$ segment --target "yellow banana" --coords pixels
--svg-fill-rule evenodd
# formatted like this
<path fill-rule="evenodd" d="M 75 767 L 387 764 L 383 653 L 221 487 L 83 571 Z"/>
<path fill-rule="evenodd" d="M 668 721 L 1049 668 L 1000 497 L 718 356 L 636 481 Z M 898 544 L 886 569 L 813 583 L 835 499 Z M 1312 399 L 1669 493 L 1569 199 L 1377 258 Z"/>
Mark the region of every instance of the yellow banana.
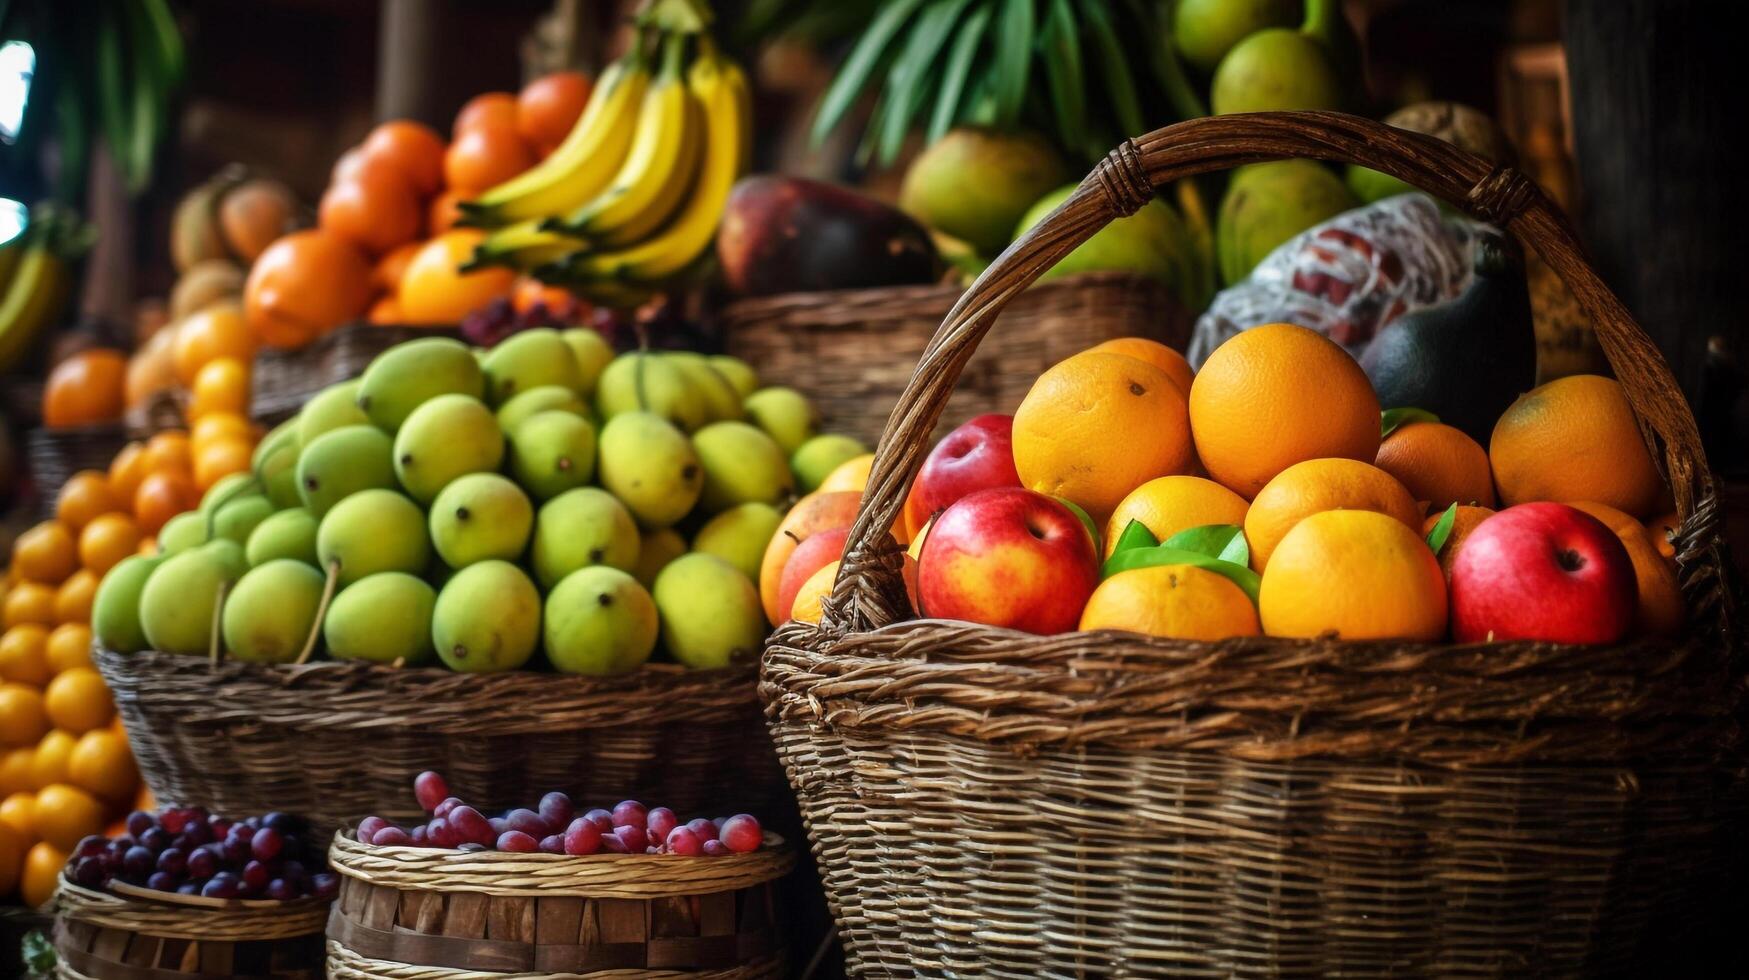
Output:
<path fill-rule="evenodd" d="M 0 304 L 0 373 L 12 368 L 43 329 L 63 312 L 70 282 L 66 263 L 52 248 L 48 231 L 44 229 L 26 245 Z"/>
<path fill-rule="evenodd" d="M 650 79 L 647 64 L 636 48 L 604 71 L 575 126 L 555 151 L 533 168 L 481 194 L 476 200 L 460 205 L 472 222 L 493 226 L 568 213 L 593 197 L 613 178 L 631 142 L 635 118 Z"/>
<path fill-rule="evenodd" d="M 745 92 L 747 81 L 739 66 L 712 50 L 701 57 L 688 74 L 688 85 L 702 107 L 706 119 L 704 156 L 697 179 L 683 208 L 661 232 L 645 241 L 623 249 L 584 254 L 569 266 L 577 279 L 647 283 L 661 280 L 685 269 L 711 244 L 730 191 L 741 172 L 751 134 L 751 119 Z"/>
<path fill-rule="evenodd" d="M 543 219 L 531 218 L 499 229 L 489 234 L 476 248 L 473 255 L 462 267 L 463 272 L 491 266 L 504 266 L 525 269 L 563 258 L 586 247 L 587 242 L 567 234 L 544 230 L 540 227 Z"/>
<path fill-rule="evenodd" d="M 563 219 L 550 219 L 545 226 L 608 244 L 631 244 L 650 234 L 671 215 L 691 185 L 701 143 L 699 111 L 680 68 L 686 37 L 674 34 L 665 40 L 664 61 L 660 74 L 645 95 L 632 145 L 617 174 L 603 192 Z"/>

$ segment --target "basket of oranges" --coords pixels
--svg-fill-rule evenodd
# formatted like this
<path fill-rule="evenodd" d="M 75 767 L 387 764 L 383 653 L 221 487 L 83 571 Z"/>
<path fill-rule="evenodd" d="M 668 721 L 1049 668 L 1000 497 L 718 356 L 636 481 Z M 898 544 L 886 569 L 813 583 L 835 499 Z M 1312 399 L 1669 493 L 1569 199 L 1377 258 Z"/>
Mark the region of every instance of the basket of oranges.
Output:
<path fill-rule="evenodd" d="M 888 422 L 836 582 L 767 644 L 761 685 L 769 723 L 801 804 L 853 973 L 1147 974 L 1650 974 L 1669 969 L 1666 944 L 1717 911 L 1715 885 L 1733 873 L 1731 829 L 1746 805 L 1741 717 L 1745 661 L 1717 495 L 1688 406 L 1654 346 L 1586 264 L 1567 222 L 1528 179 L 1434 139 L 1336 113 L 1258 113 L 1190 120 L 1123 144 L 1055 211 L 993 264 L 942 323 Z M 1370 166 L 1423 188 L 1516 235 L 1564 278 L 1594 321 L 1617 378 L 1565 377 L 1500 405 L 1488 449 L 1456 428 L 1380 404 L 1362 367 L 1330 339 L 1297 325 L 1246 325 L 1195 372 L 1159 345 L 1077 354 L 1040 375 L 1008 424 L 948 436 L 937 454 L 925 442 L 963 366 L 1006 302 L 1095 231 L 1180 177 L 1286 156 Z M 918 533 L 907 557 L 886 531 L 902 520 Z"/>

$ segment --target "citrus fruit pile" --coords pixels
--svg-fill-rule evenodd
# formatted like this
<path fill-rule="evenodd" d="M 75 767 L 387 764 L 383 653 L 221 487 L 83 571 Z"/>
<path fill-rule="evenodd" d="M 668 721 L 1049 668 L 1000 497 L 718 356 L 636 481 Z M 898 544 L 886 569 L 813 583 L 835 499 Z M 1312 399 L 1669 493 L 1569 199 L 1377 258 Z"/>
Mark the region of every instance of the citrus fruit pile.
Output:
<path fill-rule="evenodd" d="M 1198 374 L 1176 351 L 1153 341 L 1125 337 L 1072 356 L 1041 374 L 1014 415 L 976 418 L 944 438 L 926 460 L 908 498 L 898 535 L 912 539 L 916 598 L 922 614 L 1045 633 L 1112 628 L 1196 641 L 1255 635 L 1466 642 L 1517 639 L 1606 644 L 1633 634 L 1670 634 L 1682 628 L 1684 608 L 1675 577 L 1672 505 L 1618 382 L 1592 374 L 1561 377 L 1519 397 L 1499 418 L 1487 446 L 1413 406 L 1380 406 L 1364 372 L 1344 350 L 1312 329 L 1271 323 L 1242 332 L 1215 350 Z M 833 544 L 789 541 L 791 551 L 842 549 L 841 533 Z M 829 576 L 803 590 L 831 589 Z"/>

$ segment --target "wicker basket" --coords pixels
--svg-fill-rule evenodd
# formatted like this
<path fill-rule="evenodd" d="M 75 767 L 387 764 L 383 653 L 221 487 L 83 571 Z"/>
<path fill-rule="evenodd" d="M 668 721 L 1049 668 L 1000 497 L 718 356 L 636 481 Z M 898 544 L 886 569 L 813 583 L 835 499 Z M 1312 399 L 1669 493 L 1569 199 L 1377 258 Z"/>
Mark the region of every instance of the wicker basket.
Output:
<path fill-rule="evenodd" d="M 1654 347 L 1588 267 L 1565 220 L 1529 181 L 1440 141 L 1338 113 L 1268 114 L 1193 119 L 1124 144 L 977 282 L 943 323 L 889 420 L 841 574 L 820 626 L 789 623 L 768 643 L 761 688 L 773 732 L 804 813 L 853 972 L 863 975 L 1496 976 L 1604 974 L 1675 975 L 1656 947 L 1717 912 L 1708 883 L 1742 865 L 1744 663 L 1715 487 L 1684 399 Z M 883 543 L 960 369 L 1006 301 L 1111 218 L 1137 210 L 1154 188 L 1193 174 L 1290 155 L 1359 163 L 1410 181 L 1516 233 L 1564 278 L 1591 316 L 1683 515 L 1677 555 L 1692 622 L 1683 639 L 1584 648 L 1538 643 L 1453 645 L 1256 638 L 1191 644 L 1113 631 L 1037 636 L 961 623 L 907 620 L 897 557 Z"/>
<path fill-rule="evenodd" d="M 118 885 L 111 892 L 84 888 L 63 877 L 56 894 L 55 942 L 59 980 L 166 980 L 220 977 L 242 980 L 314 980 L 322 975 L 322 932 L 330 903 L 312 897 L 290 901 L 228 901 L 158 892 Z"/>
<path fill-rule="evenodd" d="M 344 831 L 336 835 L 329 857 L 341 877 L 341 890 L 328 925 L 328 971 L 333 980 L 485 980 L 507 977 L 701 978 L 735 980 L 784 976 L 785 961 L 773 884 L 792 869 L 796 857 L 780 836 L 769 834 L 761 851 L 713 858 L 599 854 L 587 857 L 362 845 Z"/>
<path fill-rule="evenodd" d="M 47 428 L 31 429 L 26 435 L 26 455 L 32 480 L 38 492 L 44 517 L 49 517 L 61 488 L 74 473 L 91 469 L 106 471 L 116 455 L 129 441 L 129 433 L 122 423 L 106 423 L 94 425 L 53 429 Z"/>
<path fill-rule="evenodd" d="M 399 343 L 416 338 L 434 336 L 459 337 L 459 331 L 452 326 L 378 325 L 358 322 L 335 329 L 300 349 L 262 349 L 256 354 L 251 375 L 251 416 L 261 422 L 276 423 L 295 414 L 306 400 L 328 386 L 359 376 L 374 357 Z"/>
<path fill-rule="evenodd" d="M 793 802 L 760 719 L 752 664 L 704 672 L 658 663 L 621 677 L 592 678 L 526 671 L 489 675 L 460 674 L 437 668 L 393 668 L 358 662 L 271 666 L 145 652 L 126 656 L 98 649 L 94 658 L 113 694 L 143 778 L 158 801 L 234 813 L 295 812 L 327 831 L 372 813 L 401 820 L 418 816 L 410 787 L 414 775 L 429 768 L 444 773 L 453 793 L 487 811 L 532 805 L 545 791 L 562 790 L 581 800 L 610 802 L 631 796 L 685 810 L 793 815 Z"/>
<path fill-rule="evenodd" d="M 879 407 L 893 404 L 905 387 L 911 368 L 963 291 L 955 285 L 938 285 L 790 294 L 736 301 L 721 313 L 727 352 L 757 366 L 762 376 L 799 389 L 819 408 L 823 428 L 855 436 L 872 444 L 880 435 Z M 1039 284 L 1014 299 L 1001 314 L 1002 331 L 974 354 L 939 421 L 949 429 L 981 413 L 1013 412 L 1039 372 L 1068 355 L 1115 337 L 1143 335 L 1182 347 L 1194 319 L 1158 281 L 1136 275 L 1106 272 L 1076 275 Z"/>

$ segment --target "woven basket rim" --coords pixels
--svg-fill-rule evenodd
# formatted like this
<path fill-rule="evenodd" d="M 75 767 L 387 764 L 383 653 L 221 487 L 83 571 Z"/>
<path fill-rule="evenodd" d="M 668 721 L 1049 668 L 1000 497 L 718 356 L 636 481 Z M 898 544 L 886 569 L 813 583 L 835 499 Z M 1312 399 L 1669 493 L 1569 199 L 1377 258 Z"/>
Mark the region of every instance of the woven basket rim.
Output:
<path fill-rule="evenodd" d="M 231 902 L 215 906 L 210 899 L 200 902 L 188 902 L 186 897 L 167 893 L 150 897 L 86 888 L 61 874 L 54 903 L 58 917 L 105 927 L 170 938 L 245 940 L 270 940 L 317 934 L 324 930 L 331 902 L 307 896 L 284 902 Z"/>
<path fill-rule="evenodd" d="M 796 307 L 807 308 L 830 307 L 858 308 L 874 304 L 939 302 L 942 315 L 956 298 L 965 292 L 967 287 L 951 282 L 795 292 L 737 298 L 725 304 L 720 312 L 725 320 L 764 318 Z M 1116 284 L 1136 281 L 1156 283 L 1155 279 L 1144 274 L 1121 270 L 1096 270 L 1076 273 L 1034 283 L 1027 292 L 1040 293 L 1074 290 L 1092 285 Z"/>

